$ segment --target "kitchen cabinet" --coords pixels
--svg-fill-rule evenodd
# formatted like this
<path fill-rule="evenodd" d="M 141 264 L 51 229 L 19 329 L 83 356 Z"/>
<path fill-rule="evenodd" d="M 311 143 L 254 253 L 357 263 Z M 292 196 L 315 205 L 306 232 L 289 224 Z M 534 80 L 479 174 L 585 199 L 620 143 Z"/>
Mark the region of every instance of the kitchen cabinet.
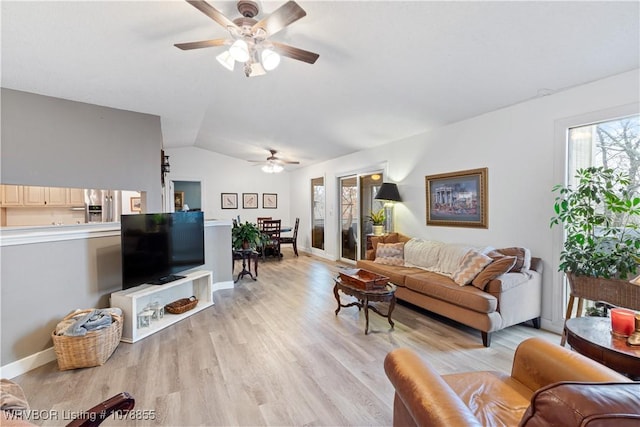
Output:
<path fill-rule="evenodd" d="M 23 195 L 24 199 L 23 200 L 25 206 L 42 206 L 46 205 L 45 192 L 45 187 L 29 186 L 24 186 Z"/>
<path fill-rule="evenodd" d="M 45 188 L 45 204 L 48 206 L 69 206 L 69 188 L 50 187 L 52 188 Z"/>
<path fill-rule="evenodd" d="M 23 206 L 23 186 L 19 185 L 1 185 L 0 200 L 1 207 L 19 206 Z"/>
<path fill-rule="evenodd" d="M 71 206 L 71 190 L 67 188 L 53 187 L 24 186 L 24 195 L 23 206 L 39 206 L 62 207 Z M 81 206 L 84 202 L 84 199 L 82 196 L 82 201 L 77 204 Z M 80 197 L 77 194 L 76 197 Z M 81 188 L 79 191 L 82 192 Z"/>
<path fill-rule="evenodd" d="M 84 198 L 84 190 L 79 188 L 70 188 L 72 189 L 68 189 L 69 195 L 68 203 L 70 206 L 74 206 L 76 207 L 80 206 L 84 206 L 85 201 Z"/>

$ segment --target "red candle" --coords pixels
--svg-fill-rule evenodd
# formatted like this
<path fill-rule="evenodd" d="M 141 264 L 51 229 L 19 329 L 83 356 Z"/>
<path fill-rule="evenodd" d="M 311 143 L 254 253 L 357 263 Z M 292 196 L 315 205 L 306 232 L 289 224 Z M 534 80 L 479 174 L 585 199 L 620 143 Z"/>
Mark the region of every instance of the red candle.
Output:
<path fill-rule="evenodd" d="M 613 330 L 614 335 L 618 335 L 626 337 L 630 335 L 634 332 L 635 326 L 635 312 L 631 310 L 622 308 L 614 308 L 610 310 L 611 316 L 612 332 Z"/>

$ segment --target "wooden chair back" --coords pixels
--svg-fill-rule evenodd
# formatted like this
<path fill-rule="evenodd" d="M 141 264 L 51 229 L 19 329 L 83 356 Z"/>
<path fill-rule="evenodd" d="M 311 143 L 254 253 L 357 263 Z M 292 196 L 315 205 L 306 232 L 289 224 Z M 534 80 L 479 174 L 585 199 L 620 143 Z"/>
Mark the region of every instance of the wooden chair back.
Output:
<path fill-rule="evenodd" d="M 273 219 L 271 218 L 273 217 L 258 217 L 257 220 L 257 225 L 259 230 L 263 230 L 264 225 L 264 221 Z"/>

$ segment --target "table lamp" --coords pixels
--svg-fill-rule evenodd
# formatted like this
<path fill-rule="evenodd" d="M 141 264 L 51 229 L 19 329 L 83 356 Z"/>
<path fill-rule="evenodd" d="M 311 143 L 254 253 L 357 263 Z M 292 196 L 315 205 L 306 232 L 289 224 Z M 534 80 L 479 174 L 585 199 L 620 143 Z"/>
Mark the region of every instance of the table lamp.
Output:
<path fill-rule="evenodd" d="M 398 191 L 397 185 L 394 183 L 382 183 L 381 187 L 375 197 L 375 199 L 385 201 L 384 207 L 385 211 L 385 230 L 388 234 L 393 231 L 393 206 L 395 202 L 400 202 L 402 201 Z"/>

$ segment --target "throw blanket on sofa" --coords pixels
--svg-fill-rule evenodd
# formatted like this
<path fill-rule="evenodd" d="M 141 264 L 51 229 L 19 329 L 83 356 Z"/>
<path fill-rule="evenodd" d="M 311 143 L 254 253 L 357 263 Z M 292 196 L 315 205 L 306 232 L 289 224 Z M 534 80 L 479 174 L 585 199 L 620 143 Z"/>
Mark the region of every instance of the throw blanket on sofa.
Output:
<path fill-rule="evenodd" d="M 451 277 L 453 273 L 457 270 L 462 263 L 464 257 L 470 250 L 474 250 L 483 253 L 488 251 L 492 248 L 480 247 L 464 244 L 447 244 L 437 241 L 424 240 L 415 238 L 406 242 L 404 248 L 405 266 L 416 267 L 441 274 Z"/>

